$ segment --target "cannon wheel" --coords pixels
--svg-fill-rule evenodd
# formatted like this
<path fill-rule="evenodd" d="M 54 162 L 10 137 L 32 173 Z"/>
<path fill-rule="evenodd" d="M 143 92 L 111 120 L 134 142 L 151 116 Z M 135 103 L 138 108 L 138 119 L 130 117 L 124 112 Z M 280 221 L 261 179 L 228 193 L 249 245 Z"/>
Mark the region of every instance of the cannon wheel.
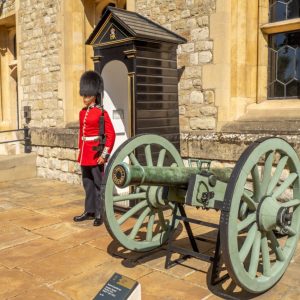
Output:
<path fill-rule="evenodd" d="M 112 174 L 114 167 L 124 161 L 133 165 L 142 164 L 138 159 L 135 152 L 138 151 L 144 153 L 145 162 L 143 165 L 151 166 L 155 164 L 156 166 L 176 165 L 183 168 L 183 161 L 174 145 L 164 138 L 157 135 L 149 134 L 141 134 L 129 139 L 118 148 L 111 158 L 106 169 L 105 182 L 106 186 L 104 194 L 105 202 L 105 225 L 112 237 L 119 241 L 122 245 L 128 249 L 136 251 L 148 251 L 156 248 L 165 243 L 168 238 L 168 231 L 173 213 L 174 204 L 165 202 L 161 199 L 162 187 L 136 186 L 132 186 L 126 189 L 124 195 L 120 189 L 118 195 L 116 192 L 116 187 L 112 180 Z M 124 201 L 129 201 L 131 207 L 120 216 L 120 210 L 116 210 L 115 204 L 118 204 Z M 132 217 L 137 215 L 137 219 Z M 155 153 L 152 152 L 155 147 Z"/>
<path fill-rule="evenodd" d="M 227 187 L 220 221 L 221 239 L 221 247 L 224 261 L 230 276 L 239 286 L 252 293 L 261 293 L 272 287 L 283 275 L 294 253 L 298 243 L 300 222 L 300 168 L 299 159 L 294 149 L 285 141 L 279 138 L 263 138 L 250 145 L 241 156 L 234 169 Z"/>

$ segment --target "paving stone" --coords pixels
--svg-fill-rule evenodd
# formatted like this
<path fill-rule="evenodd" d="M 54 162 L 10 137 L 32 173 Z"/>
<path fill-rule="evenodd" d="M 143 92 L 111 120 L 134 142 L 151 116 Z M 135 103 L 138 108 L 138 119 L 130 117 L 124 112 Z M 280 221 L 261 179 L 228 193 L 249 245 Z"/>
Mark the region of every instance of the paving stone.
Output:
<path fill-rule="evenodd" d="M 141 277 L 153 272 L 147 268 L 143 266 L 126 267 L 121 264 L 120 261 L 115 259 L 115 260 L 105 263 L 100 266 L 87 270 L 81 274 L 65 280 L 61 282 L 54 285 L 54 288 L 61 291 L 65 294 L 72 299 L 93 299 L 97 293 L 105 284 L 115 272 L 136 280 Z"/>
<path fill-rule="evenodd" d="M 1 269 L 0 270 L 0 299 L 6 299 L 11 298 L 19 294 L 24 293 L 27 289 L 34 288 L 38 283 L 36 279 L 32 276 L 20 270 L 15 269 L 11 270 L 3 268 Z"/>
<path fill-rule="evenodd" d="M 77 233 L 84 230 L 83 228 L 80 228 L 80 226 L 72 223 L 68 223 L 64 222 L 66 223 L 60 223 L 41 228 L 31 231 L 42 236 L 57 240 L 72 234 Z"/>
<path fill-rule="evenodd" d="M 70 202 L 72 203 L 67 203 L 59 205 L 54 206 L 50 206 L 45 208 L 38 209 L 38 212 L 45 215 L 57 216 L 58 217 L 63 221 L 71 221 L 75 215 L 79 215 L 83 212 L 82 204 L 77 202 Z"/>
<path fill-rule="evenodd" d="M 161 299 L 168 299 L 172 300 L 185 299 L 201 299 L 211 294 L 207 289 L 194 285 L 182 280 L 168 276 L 169 275 L 156 271 L 139 279 L 142 287 L 143 300 L 146 299 L 157 299 L 158 296 L 160 300 Z"/>
<path fill-rule="evenodd" d="M 87 244 L 93 246 L 94 242 L 99 239 L 99 245 L 103 244 L 103 242 L 106 238 L 110 240 L 111 242 L 111 238 L 106 231 L 104 227 L 104 226 L 97 227 L 93 226 L 93 220 L 91 221 L 84 222 L 86 226 L 84 231 L 77 232 L 63 237 L 59 240 L 66 244 L 70 245 L 75 246 L 86 243 Z M 95 247 L 97 248 L 106 251 L 105 247 Z"/>
<path fill-rule="evenodd" d="M 33 212 L 31 210 L 22 208 L 15 208 L 0 212 L 0 217 L 1 221 L 9 221 L 18 219 L 21 220 L 25 218 L 33 216 Z"/>
<path fill-rule="evenodd" d="M 36 229 L 48 226 L 54 224 L 60 223 L 62 221 L 58 218 L 52 217 L 43 215 L 41 214 L 35 213 L 30 216 L 25 218 L 19 218 L 15 220 L 11 221 L 14 223 L 18 225 L 23 228 L 30 230 Z"/>
<path fill-rule="evenodd" d="M 1 232 L 0 246 L 0 250 L 18 245 L 32 240 L 38 239 L 41 237 L 38 235 L 21 228 L 17 228 L 14 230 L 12 230 L 8 232 Z"/>
<path fill-rule="evenodd" d="M 54 300 L 60 300 L 67 299 L 60 291 L 56 291 L 51 289 L 51 288 L 44 286 L 39 287 L 27 290 L 25 293 L 22 293 L 12 299 L 17 300 L 25 300 L 23 299 L 30 300 L 45 299 L 45 300 L 49 299 Z"/>
<path fill-rule="evenodd" d="M 104 263 L 112 260 L 111 256 L 105 252 L 92 247 L 87 245 L 81 245 L 76 247 L 68 249 L 52 255 L 48 257 L 28 264 L 22 267 L 24 270 L 34 276 L 37 276 L 45 280 L 50 283 L 59 282 L 64 279 L 81 273 L 92 268 L 93 267 Z"/>
<path fill-rule="evenodd" d="M 67 243 L 64 243 L 59 241 L 51 240 L 45 238 L 42 238 L 31 241 L 6 249 L 0 251 L 0 263 L 8 268 L 21 267 L 31 262 L 39 260 L 39 259 L 47 257 L 53 254 L 61 251 L 72 246 Z"/>

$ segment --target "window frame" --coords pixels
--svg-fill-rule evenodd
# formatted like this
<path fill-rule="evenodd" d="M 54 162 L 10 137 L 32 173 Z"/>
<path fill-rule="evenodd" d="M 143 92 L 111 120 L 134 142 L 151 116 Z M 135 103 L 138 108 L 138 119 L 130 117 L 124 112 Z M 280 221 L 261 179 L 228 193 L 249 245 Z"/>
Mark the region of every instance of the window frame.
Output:
<path fill-rule="evenodd" d="M 262 59 L 258 62 L 258 66 L 266 64 L 266 70 L 263 71 L 268 72 L 269 68 L 269 56 L 268 52 L 269 46 L 269 39 L 270 35 L 288 32 L 296 31 L 300 31 L 300 18 L 294 18 L 281 21 L 271 22 L 270 23 L 269 16 L 270 0 L 264 0 L 260 2 L 260 16 L 259 20 L 260 36 L 260 41 L 258 45 L 258 52 L 262 51 L 264 53 L 258 56 Z M 262 89 L 258 86 L 258 92 L 260 89 L 260 93 L 258 93 L 258 103 L 266 100 L 271 101 L 277 101 L 281 100 L 286 101 L 296 101 L 300 100 L 300 96 L 296 96 L 291 98 L 287 97 L 275 98 L 269 98 L 268 91 L 269 83 L 268 74 L 261 74 L 258 71 L 258 85 L 260 81 L 261 82 L 260 78 L 262 77 L 266 79 L 265 86 L 265 90 L 262 94 Z M 263 1 L 266 5 L 263 5 Z M 267 50 L 262 50 L 265 48 Z"/>

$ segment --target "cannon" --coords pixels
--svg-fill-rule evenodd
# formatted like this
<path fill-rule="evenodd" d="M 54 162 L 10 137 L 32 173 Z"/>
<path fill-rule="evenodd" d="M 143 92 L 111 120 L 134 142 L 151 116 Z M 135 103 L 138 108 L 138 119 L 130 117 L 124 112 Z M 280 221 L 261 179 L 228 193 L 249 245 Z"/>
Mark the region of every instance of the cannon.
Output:
<path fill-rule="evenodd" d="M 298 244 L 300 223 L 300 168 L 299 159 L 296 152 L 288 142 L 278 137 L 262 138 L 249 145 L 239 158 L 233 169 L 222 169 L 210 168 L 210 161 L 193 162 L 187 167 L 176 148 L 165 138 L 152 134 L 142 134 L 128 140 L 119 147 L 111 158 L 106 168 L 104 197 L 105 201 L 105 224 L 112 237 L 120 242 L 125 248 L 135 251 L 148 251 L 159 247 L 168 241 L 173 218 L 178 212 L 175 208 L 177 204 L 194 206 L 199 208 L 220 210 L 219 232 L 220 236 L 220 253 L 229 275 L 237 285 L 252 293 L 261 293 L 269 289 L 278 282 L 289 265 Z M 124 204 L 128 207 L 120 212 L 117 205 Z M 175 227 L 180 222 L 176 218 Z"/>

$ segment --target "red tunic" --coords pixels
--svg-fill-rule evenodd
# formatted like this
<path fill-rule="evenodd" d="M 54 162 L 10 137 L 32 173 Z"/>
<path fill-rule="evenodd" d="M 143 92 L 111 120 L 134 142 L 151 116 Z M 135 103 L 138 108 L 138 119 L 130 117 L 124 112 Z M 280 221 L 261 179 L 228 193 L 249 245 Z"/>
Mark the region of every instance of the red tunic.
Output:
<path fill-rule="evenodd" d="M 78 162 L 83 166 L 93 166 L 97 165 L 97 160 L 101 154 L 97 150 L 93 150 L 93 147 L 99 146 L 99 140 L 93 140 L 93 136 L 94 138 L 99 137 L 99 119 L 102 114 L 102 111 L 100 107 L 95 105 L 90 106 L 90 107 L 82 109 L 79 114 L 80 127 L 79 136 L 79 151 Z M 110 118 L 107 112 L 104 109 L 104 117 L 105 131 L 106 141 L 104 146 L 107 148 L 107 153 L 110 154 L 113 148 L 115 140 L 115 132 Z M 83 140 L 83 138 L 87 137 L 92 140 Z"/>

